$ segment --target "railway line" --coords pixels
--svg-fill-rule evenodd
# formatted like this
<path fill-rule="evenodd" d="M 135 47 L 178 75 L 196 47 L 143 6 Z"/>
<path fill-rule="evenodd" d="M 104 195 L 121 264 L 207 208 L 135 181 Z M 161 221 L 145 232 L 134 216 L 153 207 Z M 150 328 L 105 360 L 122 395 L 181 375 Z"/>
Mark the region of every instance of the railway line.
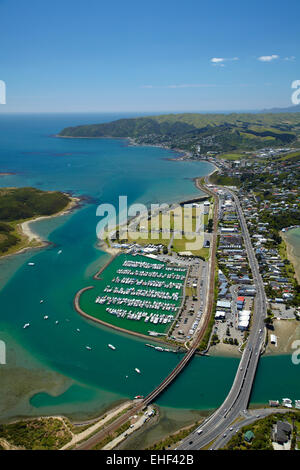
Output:
<path fill-rule="evenodd" d="M 206 308 L 203 316 L 204 320 L 192 343 L 190 348 L 178 364 L 162 382 L 142 400 L 131 409 L 112 423 L 101 430 L 81 444 L 76 447 L 76 450 L 87 450 L 93 448 L 96 444 L 101 442 L 105 437 L 115 431 L 128 421 L 131 417 L 139 412 L 152 402 L 169 386 L 188 364 L 196 352 L 208 325 L 213 310 L 215 279 L 215 272 L 217 241 L 218 207 L 219 203 L 218 196 L 213 193 L 204 186 L 197 182 L 197 187 L 214 197 L 215 203 L 213 223 L 213 234 L 211 246 L 210 266 L 208 290 Z M 82 314 L 79 304 L 79 299 L 80 295 L 83 291 L 91 288 L 91 286 L 80 291 L 74 302 L 76 310 Z"/>

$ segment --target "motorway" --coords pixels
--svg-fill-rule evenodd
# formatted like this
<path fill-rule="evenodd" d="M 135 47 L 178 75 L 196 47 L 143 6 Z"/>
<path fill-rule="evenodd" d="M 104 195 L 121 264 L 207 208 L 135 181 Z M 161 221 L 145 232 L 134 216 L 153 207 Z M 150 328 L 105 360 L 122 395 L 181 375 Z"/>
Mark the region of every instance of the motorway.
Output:
<path fill-rule="evenodd" d="M 268 408 L 270 409 L 264 409 L 248 410 L 243 415 L 240 420 L 232 424 L 232 425 L 229 429 L 228 434 L 226 431 L 226 436 L 222 435 L 217 438 L 209 448 L 209 450 L 215 450 L 219 449 L 223 447 L 230 441 L 234 434 L 238 432 L 241 428 L 245 426 L 253 423 L 258 420 L 268 416 L 274 413 L 283 414 L 291 411 L 287 409 L 276 409 L 276 410 Z"/>
<path fill-rule="evenodd" d="M 259 268 L 252 245 L 246 222 L 238 198 L 233 192 L 228 190 L 232 196 L 235 202 L 250 266 L 257 291 L 251 328 L 247 343 L 240 361 L 238 369 L 232 386 L 223 404 L 208 418 L 204 422 L 201 426 L 202 434 L 197 434 L 197 430 L 191 434 L 179 445 L 177 449 L 188 450 L 194 450 L 206 447 L 221 436 L 227 436 L 232 423 L 242 415 L 247 413 L 247 409 L 260 355 L 264 341 L 264 319 L 267 313 L 267 302 L 262 279 L 259 272 Z"/>
<path fill-rule="evenodd" d="M 244 351 L 231 389 L 224 402 L 201 426 L 202 431 L 200 435 L 195 431 L 179 445 L 178 449 L 191 450 L 200 449 L 209 445 L 224 435 L 227 437 L 231 424 L 239 417 L 247 414 L 247 408 L 264 339 L 263 333 L 264 329 L 264 319 L 266 315 L 266 299 L 263 284 L 258 265 L 251 242 L 245 219 L 237 197 L 234 193 L 230 192 L 235 201 L 245 245 L 254 281 L 257 291 L 254 312 L 250 334 Z M 83 443 L 78 445 L 76 449 L 90 449 L 110 433 L 116 430 L 132 416 L 140 411 L 157 397 L 177 376 L 188 363 L 193 356 L 206 329 L 213 306 L 214 279 L 216 248 L 218 205 L 218 197 L 215 197 L 216 205 L 214 215 L 213 243 L 211 248 L 211 262 L 209 280 L 209 292 L 206 310 L 205 321 L 197 335 L 190 349 L 175 368 L 171 372 L 153 391 L 130 410 L 121 416 L 110 425 L 101 430 Z"/>
<path fill-rule="evenodd" d="M 214 195 L 211 191 L 205 191 L 215 198 L 215 208 L 213 222 L 213 233 L 211 245 L 209 273 L 208 278 L 209 278 L 207 290 L 207 301 L 205 307 L 205 311 L 202 317 L 203 321 L 199 330 L 195 332 L 195 337 L 191 346 L 188 351 L 177 365 L 163 381 L 150 393 L 142 400 L 136 404 L 128 411 L 114 421 L 114 422 L 100 430 L 84 442 L 76 446 L 75 450 L 86 450 L 91 449 L 108 435 L 120 428 L 125 423 L 134 415 L 138 413 L 157 398 L 171 383 L 186 366 L 194 355 L 205 332 L 212 312 L 214 302 L 215 272 L 217 237 L 218 207 L 218 197 Z M 79 304 L 79 299 L 82 292 L 93 287 L 89 286 L 78 292 L 75 297 L 74 304 L 77 311 L 88 318 L 89 316 L 82 311 Z M 202 189 L 199 184 L 199 189 Z M 98 275 L 101 269 L 97 274 Z"/>

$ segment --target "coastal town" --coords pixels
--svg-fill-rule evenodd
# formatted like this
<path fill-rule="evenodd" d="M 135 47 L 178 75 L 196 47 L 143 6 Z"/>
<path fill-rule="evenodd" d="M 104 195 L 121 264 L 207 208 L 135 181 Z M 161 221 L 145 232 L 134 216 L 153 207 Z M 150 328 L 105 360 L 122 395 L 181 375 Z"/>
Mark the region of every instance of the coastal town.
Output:
<path fill-rule="evenodd" d="M 203 225 L 193 222 L 195 237 L 199 236 L 200 228 L 203 227 L 202 246 L 196 252 L 174 249 L 174 223 L 168 233 L 163 233 L 162 227 L 158 223 L 158 230 L 161 235 L 157 240 L 151 239 L 149 234 L 142 240 L 133 241 L 129 239 L 122 239 L 121 227 L 104 240 L 108 250 L 114 250 L 114 256 L 109 266 L 119 260 L 109 281 L 105 276 L 106 267 L 102 268 L 100 277 L 96 276 L 103 284 L 103 294 L 96 296 L 95 303 L 105 306 L 106 312 L 115 320 L 111 323 L 119 329 L 158 341 L 157 345 L 145 343 L 159 352 L 175 350 L 193 352 L 204 355 L 221 352 L 240 356 L 247 366 L 240 365 L 239 369 L 243 382 L 249 370 L 249 361 L 253 360 L 254 373 L 260 355 L 267 351 L 285 350 L 287 339 L 279 325 L 287 324 L 294 325 L 294 341 L 297 337 L 297 323 L 300 318 L 299 287 L 293 265 L 287 254 L 284 234 L 299 223 L 299 155 L 293 149 L 266 149 L 245 162 L 195 154 L 193 158 L 207 159 L 218 168 L 212 175 L 198 182 L 201 189 L 207 193 L 207 199 L 191 202 L 189 208 L 201 207 Z M 284 413 L 286 409 L 300 409 L 299 400 L 271 397 L 265 405 L 264 411 L 256 415 L 243 411 L 245 422 L 255 422 L 255 418 L 267 416 L 274 407 Z M 202 445 L 202 428 L 196 441 L 183 439 L 179 446 L 183 449 Z M 216 440 L 218 447 L 225 445 L 233 434 L 239 431 L 240 426 L 224 433 L 220 442 Z M 89 317 L 109 325 L 111 321 L 102 314 L 88 312 Z M 145 217 L 131 222 L 137 235 L 145 225 Z M 151 328 L 136 329 L 137 322 L 151 324 Z M 276 445 L 285 445 L 288 440 L 278 439 L 274 430 Z M 251 445 L 254 435 L 248 433 L 244 440 Z M 264 314 L 258 316 L 259 308 L 263 308 Z M 123 320 L 134 320 L 131 326 Z M 149 402 L 142 396 L 141 404 Z M 223 412 L 227 418 L 227 409 L 223 407 Z M 209 289 L 211 280 L 214 290 Z M 203 249 L 208 251 L 203 257 Z"/>
<path fill-rule="evenodd" d="M 247 408 L 260 356 L 291 351 L 292 345 L 299 337 L 300 303 L 299 272 L 289 249 L 287 237 L 289 231 L 300 226 L 299 162 L 300 152 L 293 147 L 267 148 L 255 151 L 229 154 L 213 151 L 202 152 L 200 143 L 177 159 L 181 161 L 204 161 L 214 165 L 214 170 L 209 175 L 193 180 L 200 195 L 169 206 L 164 205 L 153 212 L 149 210 L 108 232 L 99 243 L 99 248 L 111 256 L 92 277 L 92 285 L 81 288 L 74 297 L 74 309 L 84 318 L 124 334 L 137 336 L 158 355 L 178 354 L 179 362 L 167 377 L 149 394 L 133 396 L 126 408 L 123 403 L 114 411 L 108 425 L 102 426 L 107 418 L 102 416 L 77 438 L 72 429 L 69 443 L 63 448 L 90 449 L 104 449 L 125 448 L 128 442 L 159 419 L 159 409 L 152 405 L 155 400 L 183 370 L 193 356 L 232 356 L 240 360 L 233 386 L 223 403 L 211 416 L 211 420 L 200 422 L 175 438 L 172 446 L 180 449 L 221 448 L 256 448 L 259 421 L 271 423 L 263 445 L 276 449 L 290 449 L 298 445 L 299 436 L 292 423 L 300 408 L 299 398 L 271 396 L 256 412 Z M 3 436 L 0 445 L 8 449 L 15 445 Z M 117 354 L 118 344 L 107 343 L 107 347 Z M 31 321 L 23 325 L 25 335 L 31 330 Z M 142 376 L 143 370 L 135 367 L 133 373 Z M 35 232 L 28 233 L 23 235 L 35 239 Z M 92 352 L 94 348 L 92 344 L 83 347 Z M 29 269 L 35 267 L 35 262 L 28 262 Z M 49 426 L 48 420 L 37 425 Z M 29 229 L 30 217 L 24 224 Z M 49 321 L 49 316 L 44 314 L 43 319 Z"/>
<path fill-rule="evenodd" d="M 257 451 L 268 451 L 268 463 L 287 452 L 290 461 L 300 449 L 300 81 L 299 0 L 204 1 L 194 0 L 178 2 L 171 0 L 101 2 L 97 0 L 0 1 L 1 38 L 0 127 L 0 456 L 10 460 L 11 452 L 52 451 L 52 456 L 72 455 L 68 451 L 97 451 L 99 467 L 126 466 L 140 470 L 151 465 L 200 467 L 205 450 L 210 464 L 217 458 L 235 465 L 241 456 L 256 458 Z"/>

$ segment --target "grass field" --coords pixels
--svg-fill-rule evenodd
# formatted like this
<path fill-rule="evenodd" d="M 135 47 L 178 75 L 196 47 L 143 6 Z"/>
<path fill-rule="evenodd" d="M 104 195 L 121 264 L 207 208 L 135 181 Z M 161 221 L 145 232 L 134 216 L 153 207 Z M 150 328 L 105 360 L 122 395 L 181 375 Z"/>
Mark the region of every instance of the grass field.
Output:
<path fill-rule="evenodd" d="M 247 157 L 243 154 L 239 153 L 225 153 L 217 156 L 219 157 L 217 158 L 229 160 L 235 161 L 233 160 L 242 160 L 240 159 Z"/>
<path fill-rule="evenodd" d="M 131 243 L 136 243 L 143 246 L 151 244 L 168 246 L 174 232 L 174 243 L 172 244 L 175 252 L 186 250 L 185 245 L 188 240 L 181 232 L 183 231 L 189 234 L 195 234 L 196 229 L 203 231 L 203 225 L 208 223 L 208 215 L 204 215 L 202 209 L 194 207 L 182 209 L 179 205 L 174 211 L 169 211 L 164 214 L 160 213 L 149 220 L 147 216 L 140 220 L 138 226 L 134 225 L 134 227 L 125 232 L 120 229 L 119 234 L 119 240 Z M 195 255 L 198 255 L 198 248 L 197 253 L 192 250 Z M 201 240 L 198 234 L 196 239 Z M 204 245 L 202 240 L 201 248 Z M 191 239 L 195 239 L 196 235 Z M 177 238 L 182 237 L 182 240 Z"/>

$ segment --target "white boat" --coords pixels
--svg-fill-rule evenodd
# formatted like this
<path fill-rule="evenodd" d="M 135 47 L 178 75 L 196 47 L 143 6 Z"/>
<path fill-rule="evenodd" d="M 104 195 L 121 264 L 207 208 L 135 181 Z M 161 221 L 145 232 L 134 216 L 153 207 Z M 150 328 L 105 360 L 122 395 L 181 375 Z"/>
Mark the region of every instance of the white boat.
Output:
<path fill-rule="evenodd" d="M 25 329 L 29 327 L 30 325 L 30 323 L 25 323 L 23 327 Z"/>
<path fill-rule="evenodd" d="M 108 347 L 113 350 L 114 350 L 117 348 L 111 344 L 108 344 Z"/>
<path fill-rule="evenodd" d="M 49 318 L 48 315 L 46 315 L 43 317 L 45 321 L 46 320 Z"/>
<path fill-rule="evenodd" d="M 43 303 L 45 301 L 42 299 L 41 298 L 40 303 Z"/>
<path fill-rule="evenodd" d="M 141 371 L 137 368 L 135 368 L 135 371 L 140 374 L 141 374 Z"/>
<path fill-rule="evenodd" d="M 36 264 L 32 262 L 28 262 L 29 267 L 30 266 L 34 266 Z"/>
<path fill-rule="evenodd" d="M 55 324 L 58 324 L 59 322 L 60 321 L 55 321 Z"/>
<path fill-rule="evenodd" d="M 87 350 L 91 350 L 92 348 L 88 346 L 86 346 L 86 347 Z"/>
<path fill-rule="evenodd" d="M 78 332 L 80 332 L 80 329 L 78 328 L 75 330 Z"/>
<path fill-rule="evenodd" d="M 60 250 L 59 249 L 58 254 L 61 254 L 62 252 L 62 250 Z"/>

